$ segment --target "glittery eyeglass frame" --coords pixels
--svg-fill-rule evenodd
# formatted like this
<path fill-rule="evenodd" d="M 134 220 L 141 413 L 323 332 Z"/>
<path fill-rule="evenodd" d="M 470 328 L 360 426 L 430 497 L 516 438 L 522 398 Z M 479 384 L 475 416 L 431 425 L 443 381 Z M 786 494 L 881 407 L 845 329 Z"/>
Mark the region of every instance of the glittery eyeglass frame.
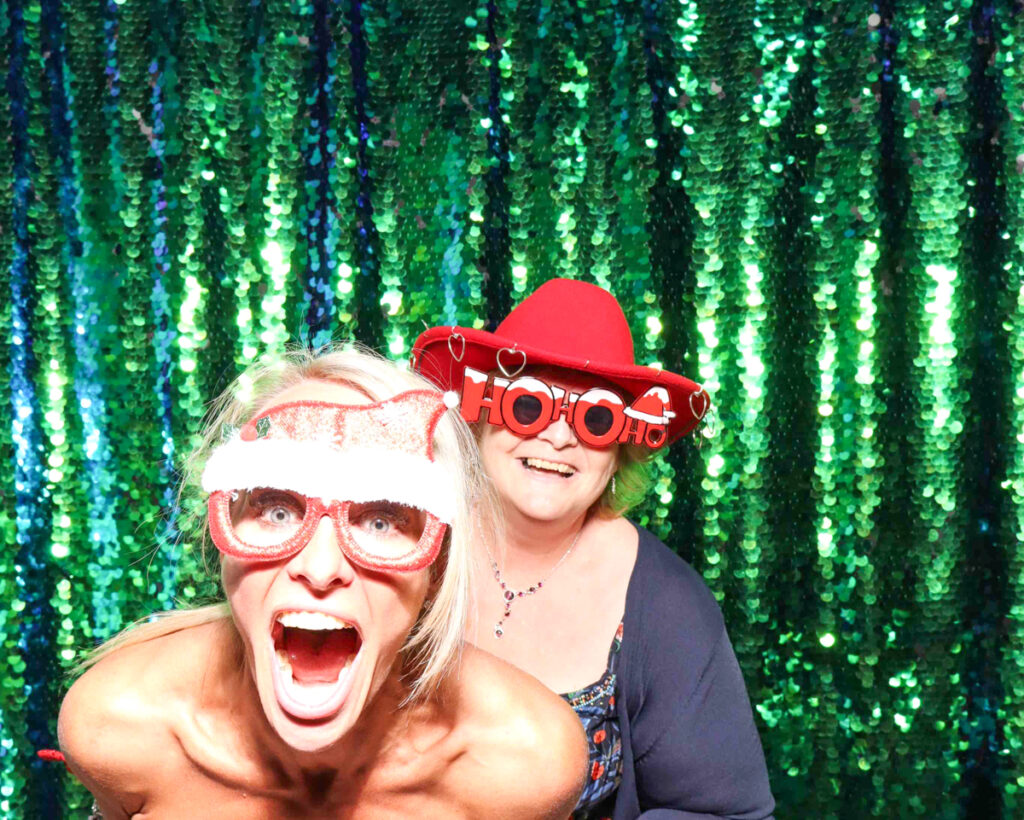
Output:
<path fill-rule="evenodd" d="M 212 540 L 222 553 L 244 561 L 272 562 L 290 558 L 299 553 L 310 541 L 323 517 L 329 517 L 333 523 L 338 545 L 349 560 L 361 567 L 370 570 L 412 572 L 426 568 L 436 560 L 442 546 L 447 525 L 431 514 L 425 513 L 426 521 L 419 539 L 407 552 L 392 556 L 383 556 L 375 554 L 361 546 L 353 536 L 349 514 L 353 501 L 325 501 L 321 498 L 302 496 L 306 501 L 303 519 L 297 531 L 279 544 L 270 546 L 250 544 L 237 534 L 231 516 L 232 492 L 223 490 L 212 493 L 208 501 L 208 519 Z"/>

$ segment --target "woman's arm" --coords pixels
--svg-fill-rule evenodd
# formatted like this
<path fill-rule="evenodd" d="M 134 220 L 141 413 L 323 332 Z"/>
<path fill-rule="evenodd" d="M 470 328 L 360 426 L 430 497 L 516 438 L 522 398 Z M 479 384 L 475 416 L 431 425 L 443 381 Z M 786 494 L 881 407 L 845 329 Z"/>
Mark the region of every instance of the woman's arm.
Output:
<path fill-rule="evenodd" d="M 469 747 L 460 758 L 459 792 L 470 816 L 508 818 L 512 820 L 563 820 L 571 815 L 583 787 L 588 764 L 587 744 L 581 723 L 566 702 L 528 674 L 474 647 L 467 647 L 460 676 L 461 694 L 461 718 L 468 727 Z"/>
<path fill-rule="evenodd" d="M 738 818 L 742 820 L 763 820 L 772 816 L 774 807 L 763 753 L 742 674 L 727 634 L 719 606 L 698 573 L 653 536 L 642 531 L 638 558 L 627 599 L 623 650 L 621 688 L 633 765 L 630 780 L 640 810 L 660 810 L 648 819 L 701 820 L 708 818 Z"/>
<path fill-rule="evenodd" d="M 639 723 L 648 724 L 633 736 L 644 745 L 634 749 L 634 760 L 640 804 L 675 809 L 669 813 L 661 809 L 641 815 L 647 820 L 695 820 L 706 818 L 736 818 L 740 820 L 760 820 L 771 817 L 774 809 L 764 758 L 739 665 L 723 627 L 710 657 L 698 676 L 696 685 L 686 696 L 652 710 L 662 714 L 641 716 Z M 671 687 L 671 671 L 662 669 L 670 675 L 658 687 Z M 657 719 L 661 727 L 650 726 L 651 719 Z"/>
<path fill-rule="evenodd" d="M 564 820 L 571 816 L 583 787 L 587 768 L 587 748 L 581 724 L 574 714 L 542 709 L 542 714 L 521 722 L 515 732 L 509 734 L 507 744 L 495 754 L 491 776 L 478 779 L 477 810 L 473 815 L 483 817 L 503 817 L 512 820 Z"/>
<path fill-rule="evenodd" d="M 62 703 L 58 721 L 59 742 L 69 769 L 91 792 L 104 820 L 131 817 L 143 809 L 144 801 L 142 786 L 146 760 L 153 766 L 152 756 L 153 738 L 160 728 L 136 720 L 142 706 L 121 678 L 117 678 L 117 664 L 106 661 L 91 668 L 72 686 Z"/>

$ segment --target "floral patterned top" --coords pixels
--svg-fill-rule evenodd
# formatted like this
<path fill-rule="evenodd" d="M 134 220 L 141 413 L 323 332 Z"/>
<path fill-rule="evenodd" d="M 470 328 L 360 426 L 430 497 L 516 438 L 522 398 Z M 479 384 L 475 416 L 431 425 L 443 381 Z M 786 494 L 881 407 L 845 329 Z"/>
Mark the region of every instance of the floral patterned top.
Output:
<path fill-rule="evenodd" d="M 590 762 L 589 777 L 573 814 L 573 820 L 603 820 L 612 816 L 615 798 L 622 774 L 622 748 L 621 733 L 615 707 L 616 672 L 623 633 L 623 624 L 620 622 L 611 646 L 607 669 L 598 681 L 582 689 L 562 695 L 580 718 L 588 740 Z"/>

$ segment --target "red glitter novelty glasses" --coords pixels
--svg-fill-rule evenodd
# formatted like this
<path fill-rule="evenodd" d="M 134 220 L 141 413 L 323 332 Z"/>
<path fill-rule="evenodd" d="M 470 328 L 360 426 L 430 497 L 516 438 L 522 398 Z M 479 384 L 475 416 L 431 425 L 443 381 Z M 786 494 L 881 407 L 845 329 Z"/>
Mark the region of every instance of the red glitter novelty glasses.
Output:
<path fill-rule="evenodd" d="M 667 425 L 674 416 L 668 391 L 655 385 L 631 404 L 615 391 L 602 387 L 593 387 L 576 393 L 532 376 L 524 376 L 514 379 L 494 377 L 466 366 L 460 403 L 462 416 L 470 423 L 476 423 L 486 408 L 488 424 L 504 427 L 519 437 L 534 437 L 563 417 L 581 443 L 589 447 L 602 448 L 618 443 L 659 448 L 667 442 Z"/>
<path fill-rule="evenodd" d="M 446 407 L 440 393 L 416 389 L 373 404 L 349 405 L 312 401 L 290 402 L 266 409 L 214 451 L 203 471 L 202 486 L 209 493 L 208 518 L 213 541 L 223 553 L 247 561 L 276 561 L 298 554 L 309 542 L 323 518 L 330 517 L 339 546 L 352 562 L 367 569 L 413 571 L 427 567 L 438 555 L 454 506 L 454 483 L 447 470 L 433 459 L 433 432 Z"/>
<path fill-rule="evenodd" d="M 438 556 L 447 526 L 433 515 L 417 508 L 385 500 L 368 502 L 326 501 L 290 491 L 271 488 L 257 488 L 250 490 L 212 492 L 207 505 L 212 540 L 221 552 L 246 561 L 276 561 L 294 556 L 308 544 L 324 516 L 331 518 L 338 544 L 349 560 L 366 569 L 392 571 L 416 571 L 429 566 Z"/>

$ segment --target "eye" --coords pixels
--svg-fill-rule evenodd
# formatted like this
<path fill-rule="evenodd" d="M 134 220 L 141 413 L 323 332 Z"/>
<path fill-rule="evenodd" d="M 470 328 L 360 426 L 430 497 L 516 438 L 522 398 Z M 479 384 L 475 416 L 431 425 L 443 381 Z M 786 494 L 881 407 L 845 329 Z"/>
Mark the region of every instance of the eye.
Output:
<path fill-rule="evenodd" d="M 408 537 L 418 538 L 423 526 L 423 512 L 401 504 L 385 501 L 354 504 L 350 507 L 349 516 L 352 527 L 376 539 L 404 538 Z"/>
<path fill-rule="evenodd" d="M 273 524 L 286 524 L 291 520 L 293 512 L 284 506 L 279 505 L 261 509 L 261 517 Z"/>
<path fill-rule="evenodd" d="M 353 518 L 353 522 L 356 526 L 377 537 L 392 535 L 399 531 L 403 525 L 402 517 L 391 510 L 384 508 L 378 508 L 361 511 Z"/>
<path fill-rule="evenodd" d="M 305 514 L 305 504 L 302 498 L 286 492 L 263 488 L 249 492 L 247 500 L 247 509 L 250 516 L 269 526 L 287 526 L 301 520 Z"/>
<path fill-rule="evenodd" d="M 537 397 L 530 395 L 523 395 L 516 397 L 512 405 L 512 412 L 517 422 L 525 426 L 533 423 L 539 418 L 542 408 L 542 403 Z"/>
<path fill-rule="evenodd" d="M 587 429 L 593 434 L 597 436 L 604 435 L 611 429 L 614 418 L 612 412 L 609 408 L 602 406 L 592 406 L 586 412 L 584 418 L 584 423 Z"/>

